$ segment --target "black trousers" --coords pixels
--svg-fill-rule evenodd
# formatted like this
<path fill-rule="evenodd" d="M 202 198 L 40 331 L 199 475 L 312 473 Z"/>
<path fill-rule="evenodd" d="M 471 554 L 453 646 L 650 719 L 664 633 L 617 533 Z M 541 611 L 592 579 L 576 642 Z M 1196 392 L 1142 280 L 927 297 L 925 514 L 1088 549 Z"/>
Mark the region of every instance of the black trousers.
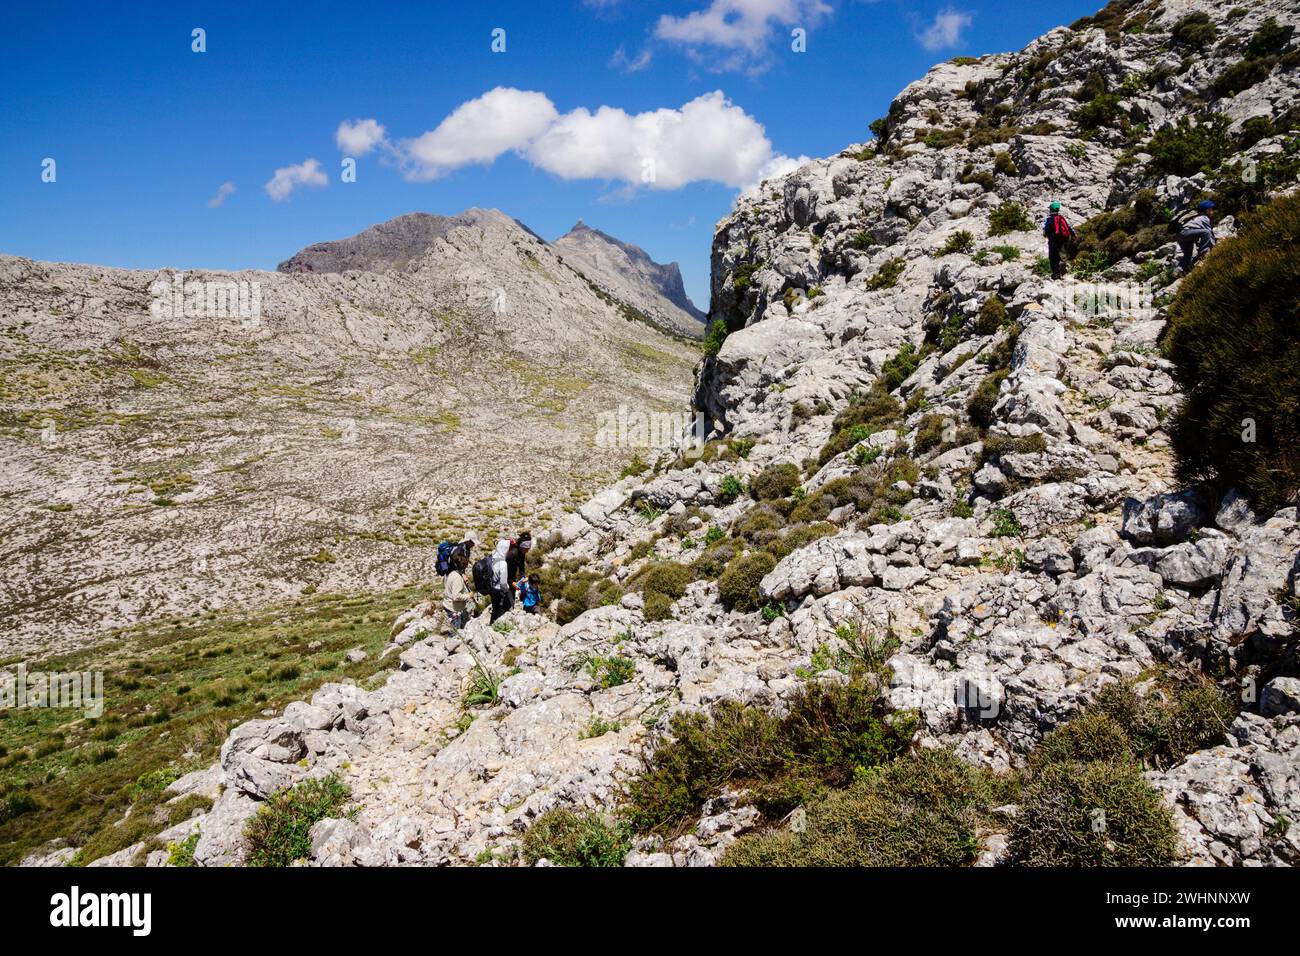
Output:
<path fill-rule="evenodd" d="M 504 590 L 500 590 L 493 588 L 490 593 L 492 606 L 491 622 L 495 622 L 500 617 L 512 609 L 513 603 L 513 593 L 508 589 Z"/>
<path fill-rule="evenodd" d="M 1054 240 L 1049 238 L 1048 243 L 1048 256 L 1051 269 L 1051 278 L 1060 280 L 1062 271 L 1061 251 L 1064 244 L 1064 240 Z"/>

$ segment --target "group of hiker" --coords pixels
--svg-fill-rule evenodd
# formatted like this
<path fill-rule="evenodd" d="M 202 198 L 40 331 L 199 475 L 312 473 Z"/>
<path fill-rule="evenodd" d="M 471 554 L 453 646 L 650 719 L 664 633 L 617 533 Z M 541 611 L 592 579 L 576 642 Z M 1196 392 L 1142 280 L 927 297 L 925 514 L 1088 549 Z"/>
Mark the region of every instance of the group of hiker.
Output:
<path fill-rule="evenodd" d="M 526 613 L 538 613 L 540 606 L 540 584 L 538 576 L 527 572 L 527 557 L 534 543 L 531 534 L 526 530 L 514 538 L 499 539 L 491 553 L 472 561 L 472 554 L 477 543 L 472 536 L 458 543 L 444 541 L 439 545 L 436 569 L 444 581 L 442 606 L 452 632 L 462 629 L 479 609 L 476 595 L 489 597 L 491 604 L 491 619 L 493 623 L 514 607 L 517 594 L 520 605 Z"/>
<path fill-rule="evenodd" d="M 1215 245 L 1215 238 L 1212 217 L 1215 206 L 1212 200 L 1202 200 L 1197 207 L 1197 214 L 1185 223 L 1178 234 L 1177 241 L 1180 251 L 1179 265 L 1182 273 L 1187 274 L 1201 257 Z M 1052 200 L 1042 231 L 1047 240 L 1048 256 L 1052 278 L 1058 280 L 1063 276 L 1062 251 L 1075 237 L 1075 232 L 1061 212 L 1061 202 Z"/>

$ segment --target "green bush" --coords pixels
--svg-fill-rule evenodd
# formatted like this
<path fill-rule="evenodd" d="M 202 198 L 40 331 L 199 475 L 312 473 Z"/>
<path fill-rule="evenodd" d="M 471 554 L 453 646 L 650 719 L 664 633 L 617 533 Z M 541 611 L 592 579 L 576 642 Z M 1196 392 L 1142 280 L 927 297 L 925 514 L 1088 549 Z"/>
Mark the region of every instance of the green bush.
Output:
<path fill-rule="evenodd" d="M 848 406 L 840 411 L 832 421 L 832 436 L 818 453 L 818 466 L 822 465 L 869 437 L 872 433 L 892 427 L 900 422 L 902 410 L 900 403 L 892 396 L 883 377 L 876 381 L 867 393 L 853 396 Z"/>
<path fill-rule="evenodd" d="M 728 329 L 726 321 L 718 318 L 710 326 L 702 345 L 703 354 L 707 357 L 713 357 L 718 354 L 728 334 Z"/>
<path fill-rule="evenodd" d="M 1279 56 L 1290 41 L 1294 31 L 1294 27 L 1279 25 L 1274 17 L 1269 17 L 1253 35 L 1246 48 L 1243 58 L 1225 70 L 1213 83 L 1211 88 L 1216 97 L 1233 96 L 1253 86 L 1267 77 L 1280 61 L 1292 58 L 1290 53 L 1285 59 Z"/>
<path fill-rule="evenodd" d="M 1207 13 L 1199 10 L 1181 17 L 1171 29 L 1171 39 L 1178 44 L 1194 49 L 1204 48 L 1217 37 L 1217 29 Z"/>
<path fill-rule="evenodd" d="M 909 753 L 864 775 L 859 782 L 808 805 L 806 825 L 802 833 L 784 830 L 743 837 L 729 847 L 721 864 L 728 866 L 957 866 L 972 863 L 980 848 L 977 833 L 990 810 L 1007 796 L 1007 786 L 990 772 L 970 766 L 945 749 L 926 749 Z"/>
<path fill-rule="evenodd" d="M 993 410 L 999 398 L 1001 382 L 1009 375 L 1008 369 L 998 369 L 985 377 L 977 387 L 967 405 L 967 411 L 972 423 L 985 430 L 993 424 Z"/>
<path fill-rule="evenodd" d="M 1005 305 L 1000 297 L 996 295 L 990 295 L 982 304 L 976 319 L 974 327 L 977 334 L 984 335 L 992 335 L 1010 320 Z"/>
<path fill-rule="evenodd" d="M 645 769 L 629 783 L 623 812 L 636 831 L 670 834 L 698 814 L 704 803 L 728 787 L 747 791 L 751 801 L 768 820 L 776 820 L 800 804 L 830 788 L 844 788 L 869 768 L 888 762 L 908 748 L 916 720 L 907 715 L 889 715 L 874 681 L 856 680 L 846 684 L 810 681 L 790 701 L 787 716 L 780 718 L 757 707 L 728 700 L 717 703 L 710 714 L 678 713 L 670 721 L 670 738 L 646 756 Z"/>
<path fill-rule="evenodd" d="M 273 794 L 256 813 L 245 829 L 245 863 L 250 866 L 284 867 L 297 860 L 309 857 L 311 852 L 310 830 L 316 822 L 339 815 L 351 797 L 349 788 L 333 775 L 324 778 L 304 781 L 296 786 Z"/>
<path fill-rule="evenodd" d="M 869 279 L 866 285 L 868 290 L 876 290 L 892 288 L 897 284 L 905 268 L 905 260 L 899 257 L 894 257 L 889 259 L 881 265 L 876 274 Z"/>
<path fill-rule="evenodd" d="M 773 464 L 753 478 L 750 483 L 749 493 L 755 500 L 762 501 L 789 497 L 800 484 L 801 474 L 797 465 L 790 463 Z"/>
<path fill-rule="evenodd" d="M 968 254 L 973 250 L 975 241 L 972 233 L 967 230 L 959 230 L 949 236 L 939 252 L 940 256 L 958 253 Z"/>
<path fill-rule="evenodd" d="M 692 563 L 691 567 L 693 575 L 696 580 L 716 580 L 723 572 L 728 564 L 737 553 L 740 547 L 740 543 L 731 539 L 725 539 L 709 547 Z"/>
<path fill-rule="evenodd" d="M 1160 795 L 1143 778 L 1138 764 L 1123 760 L 1102 760 L 1093 762 L 1049 763 L 1026 787 L 1010 840 L 1010 856 L 1018 864 L 1033 866 L 1166 866 L 1174 862 L 1177 844 L 1171 816 Z"/>
<path fill-rule="evenodd" d="M 990 213 L 990 236 L 998 236 L 1020 231 L 1030 230 L 1034 227 L 1023 206 L 1017 202 L 1004 202 L 997 207 Z"/>
<path fill-rule="evenodd" d="M 898 388 L 919 366 L 922 356 L 911 342 L 903 343 L 897 354 L 883 363 L 881 377 L 885 390 L 892 391 Z"/>
<path fill-rule="evenodd" d="M 997 153 L 994 163 L 994 169 L 996 173 L 1012 177 L 1018 176 L 1018 169 L 1009 151 L 1004 150 Z"/>
<path fill-rule="evenodd" d="M 565 809 L 555 809 L 541 815 L 530 825 L 523 838 L 522 847 L 524 862 L 531 867 L 543 858 L 563 867 L 621 867 L 631 847 L 630 835 L 624 823 L 609 824 L 597 813 L 590 811 L 576 812 Z"/>
<path fill-rule="evenodd" d="M 744 486 L 740 479 L 733 475 L 726 475 L 721 482 L 718 495 L 719 501 L 724 504 L 729 504 L 735 501 L 744 491 Z"/>
<path fill-rule="evenodd" d="M 1218 244 L 1184 280 L 1170 308 L 1164 348 L 1186 397 L 1170 425 L 1179 477 L 1187 482 L 1209 479 L 1243 488 L 1262 511 L 1271 512 L 1300 490 L 1300 327 L 1295 312 L 1300 290 L 1300 196 L 1281 196 L 1256 210 L 1243 225 L 1241 233 Z M 1253 422 L 1254 434 L 1245 430 Z"/>
<path fill-rule="evenodd" d="M 718 580 L 719 595 L 725 606 L 741 611 L 753 611 L 762 606 L 757 589 L 761 579 L 776 566 L 776 558 L 768 552 L 758 551 L 736 557 L 727 566 Z"/>
<path fill-rule="evenodd" d="M 1195 123 L 1187 117 L 1181 117 L 1176 124 L 1160 128 L 1141 149 L 1152 156 L 1148 169 L 1156 173 L 1189 176 L 1201 171 L 1213 172 L 1235 148 L 1233 138 L 1228 133 L 1229 120 L 1221 114 L 1199 117 Z"/>
<path fill-rule="evenodd" d="M 929 414 L 924 416 L 918 424 L 913 440 L 913 449 L 916 454 L 921 454 L 942 444 L 943 434 L 950 421 L 947 417 L 937 414 Z"/>

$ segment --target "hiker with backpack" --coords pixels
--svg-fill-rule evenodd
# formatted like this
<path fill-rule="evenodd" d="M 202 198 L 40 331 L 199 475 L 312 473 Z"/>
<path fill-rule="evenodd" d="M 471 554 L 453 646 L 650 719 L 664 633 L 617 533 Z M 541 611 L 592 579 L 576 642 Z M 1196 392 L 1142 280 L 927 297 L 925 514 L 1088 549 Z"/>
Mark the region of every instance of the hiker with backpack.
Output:
<path fill-rule="evenodd" d="M 532 546 L 532 537 L 530 531 L 523 531 L 517 539 L 510 540 L 507 554 L 508 580 L 512 586 L 523 580 L 527 572 L 527 554 Z"/>
<path fill-rule="evenodd" d="M 1177 237 L 1177 242 L 1181 252 L 1180 266 L 1182 272 L 1185 276 L 1198 261 L 1214 246 L 1216 241 L 1213 229 L 1212 215 L 1215 205 L 1211 200 L 1203 200 L 1197 206 L 1197 215 L 1188 221 Z"/>
<path fill-rule="evenodd" d="M 1060 211 L 1062 204 L 1058 201 L 1051 201 L 1049 208 L 1049 213 L 1044 222 L 1042 233 L 1047 238 L 1049 259 L 1052 279 L 1059 280 L 1062 275 L 1061 249 L 1064 245 L 1075 238 L 1074 231 Z"/>
<path fill-rule="evenodd" d="M 495 623 L 501 616 L 510 611 L 513 605 L 513 597 L 507 556 L 512 544 L 508 539 L 500 539 L 490 558 L 491 577 L 489 590 L 492 604 L 491 622 Z"/>
<path fill-rule="evenodd" d="M 469 591 L 464 579 L 463 573 L 468 563 L 467 553 L 458 545 L 451 549 L 448 559 L 448 570 L 444 578 L 443 607 L 447 617 L 450 630 L 453 634 L 461 629 L 468 623 L 470 599 Z"/>

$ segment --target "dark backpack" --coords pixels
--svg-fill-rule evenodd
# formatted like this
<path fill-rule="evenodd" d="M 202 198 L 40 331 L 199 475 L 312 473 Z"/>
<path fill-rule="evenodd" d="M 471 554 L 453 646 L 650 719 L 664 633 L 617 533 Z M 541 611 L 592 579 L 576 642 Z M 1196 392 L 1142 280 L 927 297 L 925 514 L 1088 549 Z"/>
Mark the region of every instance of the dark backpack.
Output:
<path fill-rule="evenodd" d="M 451 571 L 451 559 L 454 552 L 453 546 L 449 541 L 444 541 L 439 544 L 437 553 L 436 570 L 437 574 L 445 577 Z"/>
<path fill-rule="evenodd" d="M 486 594 L 491 591 L 492 583 L 492 560 L 490 555 L 485 555 L 473 564 L 472 569 L 473 583 L 476 591 L 481 594 Z"/>

